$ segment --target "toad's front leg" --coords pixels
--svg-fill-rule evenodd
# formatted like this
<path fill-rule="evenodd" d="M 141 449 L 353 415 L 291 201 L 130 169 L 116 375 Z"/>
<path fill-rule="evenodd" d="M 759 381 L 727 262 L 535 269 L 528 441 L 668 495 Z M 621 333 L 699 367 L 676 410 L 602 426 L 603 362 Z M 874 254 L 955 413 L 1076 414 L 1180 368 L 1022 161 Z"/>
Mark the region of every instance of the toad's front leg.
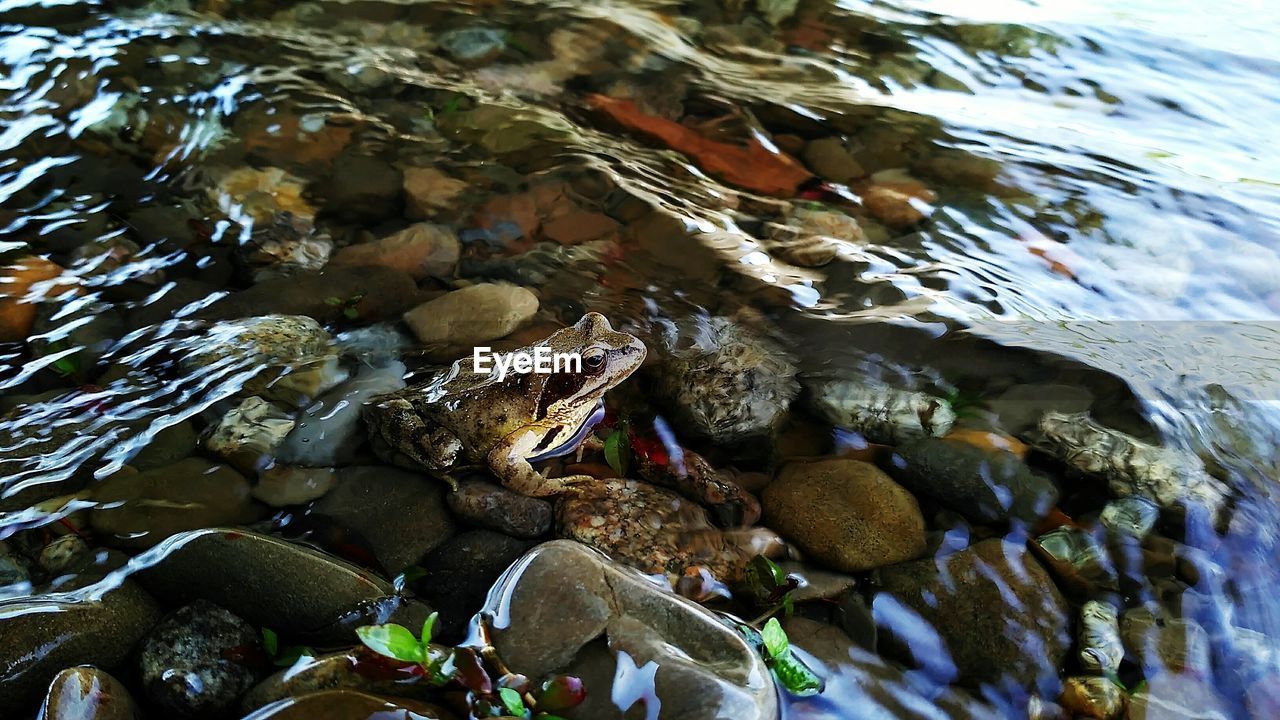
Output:
<path fill-rule="evenodd" d="M 539 434 L 531 430 L 521 430 L 507 436 L 492 449 L 485 460 L 491 470 L 505 486 L 525 495 L 537 497 L 553 495 L 567 491 L 572 484 L 593 480 L 591 475 L 572 475 L 555 478 L 548 478 L 533 468 L 527 459 L 532 454 L 540 438 Z"/>

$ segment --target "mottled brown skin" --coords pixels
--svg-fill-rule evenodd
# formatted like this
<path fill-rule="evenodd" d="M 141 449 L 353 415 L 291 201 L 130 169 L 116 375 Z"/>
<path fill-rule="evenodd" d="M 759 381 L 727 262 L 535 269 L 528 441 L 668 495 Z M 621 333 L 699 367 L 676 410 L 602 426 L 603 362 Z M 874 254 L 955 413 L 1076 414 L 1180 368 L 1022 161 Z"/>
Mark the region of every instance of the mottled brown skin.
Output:
<path fill-rule="evenodd" d="M 581 353 L 583 360 L 581 372 L 519 373 L 512 371 L 499 383 L 496 372 L 478 373 L 473 370 L 473 358 L 468 356 L 426 382 L 374 398 L 363 411 L 375 452 L 386 461 L 403 467 L 440 474 L 462 462 L 486 465 L 507 487 L 530 496 L 554 495 L 591 476 L 569 476 L 549 480 L 533 468 L 527 460 L 571 440 L 592 415 L 601 396 L 638 369 L 647 352 L 642 342 L 634 336 L 613 330 L 602 314 L 588 313 L 578 322 L 523 350 L 546 345 L 555 353 Z"/>

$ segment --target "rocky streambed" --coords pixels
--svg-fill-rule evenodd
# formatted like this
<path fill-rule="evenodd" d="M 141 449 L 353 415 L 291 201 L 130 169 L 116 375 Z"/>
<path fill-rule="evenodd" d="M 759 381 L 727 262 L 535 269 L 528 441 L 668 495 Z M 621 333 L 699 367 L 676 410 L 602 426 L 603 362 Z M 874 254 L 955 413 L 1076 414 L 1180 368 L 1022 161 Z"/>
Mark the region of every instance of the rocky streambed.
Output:
<path fill-rule="evenodd" d="M 1179 210 L 1209 251 L 1194 273 L 1127 226 L 1120 199 L 1174 179 L 1050 144 L 969 128 L 949 102 L 1012 85 L 1049 97 L 1057 111 L 1088 96 L 1132 114 L 1148 97 L 1115 81 L 1054 84 L 1048 69 L 1111 42 L 1015 24 L 942 20 L 910 7 L 856 9 L 817 0 L 696 0 L 678 6 L 204 1 L 19 4 L 0 8 L 0 60 L 8 70 L 0 152 L 0 717 L 45 720 L 430 718 L 762 720 L 812 718 L 1273 718 L 1280 704 L 1280 654 L 1274 617 L 1277 438 L 1265 394 L 1272 337 L 1254 326 L 1151 339 L 1124 324 L 1131 308 L 1181 318 L 1177 294 L 1201 296 L 1213 311 L 1275 308 L 1280 261 L 1269 248 L 1215 235 L 1254 201 L 1178 188 Z M 465 372 L 477 346 L 505 352 L 572 339 L 600 364 L 543 378 L 474 379 Z M 936 117 L 906 98 L 936 100 Z"/>

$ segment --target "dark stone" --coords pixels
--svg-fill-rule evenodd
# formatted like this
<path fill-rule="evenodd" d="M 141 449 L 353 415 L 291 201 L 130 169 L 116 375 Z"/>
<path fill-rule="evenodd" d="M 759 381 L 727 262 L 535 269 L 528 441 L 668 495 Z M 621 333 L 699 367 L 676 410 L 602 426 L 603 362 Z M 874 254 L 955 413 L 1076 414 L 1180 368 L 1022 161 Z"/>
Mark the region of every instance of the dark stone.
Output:
<path fill-rule="evenodd" d="M 977 523 L 995 523 L 1015 519 L 1031 522 L 1043 516 L 1057 501 L 1059 491 L 1049 478 L 1033 471 L 1015 455 L 1005 452 L 990 452 L 969 444 L 937 438 L 924 438 L 900 446 L 888 469 L 897 481 L 917 495 L 929 498 Z"/>
<path fill-rule="evenodd" d="M 940 682 L 956 680 L 965 685 L 1015 683 L 1017 687 L 1037 686 L 1043 697 L 1056 697 L 1057 669 L 1070 647 L 1068 606 L 1045 570 L 1029 555 L 1023 545 L 991 538 L 942 558 L 926 558 L 880 569 L 881 592 L 873 598 L 872 609 L 881 631 L 881 649 L 921 665 Z"/>
<path fill-rule="evenodd" d="M 376 266 L 356 266 L 263 281 L 249 288 L 224 297 L 198 313 L 197 318 L 212 320 L 233 319 L 270 314 L 307 315 L 324 324 L 348 322 L 369 323 L 398 315 L 418 303 L 417 287 L 412 277 L 402 271 Z M 348 309 L 355 309 L 355 318 L 346 317 Z M 342 302 L 334 304 L 329 298 L 336 298 Z"/>
<path fill-rule="evenodd" d="M 208 601 L 198 600 L 169 615 L 154 628 L 142 646 L 139 659 L 142 680 L 147 697 L 157 706 L 183 717 L 211 718 L 223 716 L 254 683 L 254 673 L 246 662 L 260 653 L 258 632 L 239 617 Z"/>
<path fill-rule="evenodd" d="M 446 486 L 436 481 L 401 469 L 384 466 L 360 466 L 340 469 L 335 487 L 313 505 L 312 514 L 328 518 L 363 541 L 388 573 L 395 574 L 414 563 L 455 533 L 456 528 L 445 503 Z"/>
<path fill-rule="evenodd" d="M 404 699 L 389 700 L 353 690 L 335 689 L 283 700 L 264 707 L 246 717 L 242 720 L 350 720 L 354 718 L 380 718 L 414 720 L 454 720 L 454 715 L 438 707 L 418 700 Z"/>
<path fill-rule="evenodd" d="M 483 605 L 490 587 L 507 568 L 531 547 L 532 543 L 487 530 L 473 530 L 461 534 L 445 542 L 428 555 L 421 565 L 428 573 L 414 584 L 414 588 L 440 612 L 438 637 L 444 642 L 456 642 L 464 637 L 470 619 Z"/>
<path fill-rule="evenodd" d="M 39 696 L 58 672 L 67 667 L 84 664 L 110 668 L 118 665 L 159 618 L 160 612 L 154 600 L 133 582 L 127 580 L 95 601 L 88 592 L 76 593 L 75 598 L 58 600 L 31 598 L 0 603 L 0 717 L 21 717 L 33 710 Z"/>
<path fill-rule="evenodd" d="M 331 177 L 319 190 L 327 202 L 326 213 L 348 222 L 375 223 L 390 217 L 400 215 L 403 207 L 402 189 L 403 177 L 401 171 L 379 158 L 345 152 L 335 160 Z"/>
<path fill-rule="evenodd" d="M 255 625 L 270 627 L 282 635 L 295 635 L 331 626 L 353 608 L 393 594 L 394 588 L 383 579 L 346 562 L 300 544 L 246 530 L 217 528 L 182 533 L 130 561 L 136 579 L 170 605 L 181 605 L 202 598 L 223 606 Z M 354 640 L 349 632 L 332 633 L 332 643 Z"/>
<path fill-rule="evenodd" d="M 447 498 L 449 508 L 462 519 L 472 524 L 512 536 L 524 538 L 537 538 L 549 532 L 553 518 L 553 509 L 551 503 L 543 499 L 526 496 L 491 482 L 473 479 L 460 481 L 456 490 L 452 491 Z"/>

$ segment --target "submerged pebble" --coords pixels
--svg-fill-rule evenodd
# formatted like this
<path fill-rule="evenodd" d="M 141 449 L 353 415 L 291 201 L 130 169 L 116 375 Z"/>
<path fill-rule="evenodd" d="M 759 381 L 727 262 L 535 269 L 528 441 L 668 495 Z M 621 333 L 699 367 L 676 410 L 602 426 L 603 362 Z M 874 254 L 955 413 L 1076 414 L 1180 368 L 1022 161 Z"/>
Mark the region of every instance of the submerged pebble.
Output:
<path fill-rule="evenodd" d="M 211 602 L 199 600 L 170 614 L 155 627 L 140 647 L 139 660 L 142 683 L 149 700 L 166 711 L 184 717 L 208 718 L 223 715 L 237 704 L 240 696 L 252 686 L 254 675 L 248 663 L 258 645 L 258 633 L 242 619 Z"/>

